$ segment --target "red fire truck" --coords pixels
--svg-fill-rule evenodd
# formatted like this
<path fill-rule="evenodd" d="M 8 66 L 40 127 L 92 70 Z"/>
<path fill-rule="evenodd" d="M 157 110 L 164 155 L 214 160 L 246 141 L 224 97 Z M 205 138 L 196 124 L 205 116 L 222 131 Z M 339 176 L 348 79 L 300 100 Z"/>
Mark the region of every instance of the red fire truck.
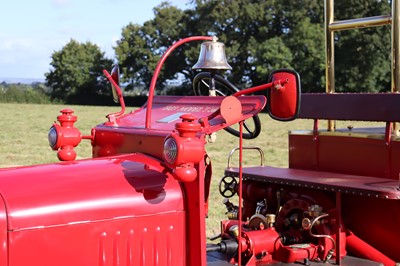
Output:
<path fill-rule="evenodd" d="M 114 98 L 121 106 L 121 111 L 107 115 L 108 121 L 94 127 L 89 135 L 83 135 L 74 125 L 77 118 L 71 109 L 63 109 L 48 133 L 50 147 L 57 151 L 60 163 L 3 169 L 0 173 L 0 243 L 0 265 L 20 266 L 31 265 L 185 265 L 189 266 L 206 265 L 220 266 L 237 265 L 397 265 L 400 260 L 400 175 L 400 143 L 396 122 L 400 122 L 399 65 L 399 4 L 393 0 L 393 15 L 345 21 L 333 21 L 333 1 L 326 1 L 327 62 L 332 63 L 334 30 L 391 23 L 393 29 L 393 88 L 391 93 L 377 94 L 334 94 L 333 65 L 327 67 L 327 94 L 300 94 L 300 75 L 292 70 L 283 69 L 272 72 L 267 83 L 241 91 L 215 71 L 231 68 L 225 58 L 224 47 L 215 37 L 199 36 L 185 38 L 173 44 L 160 59 L 151 82 L 147 104 L 136 110 L 127 113 L 119 83 L 119 70 L 115 66 L 110 74 L 104 71 L 112 86 Z M 290 131 L 289 136 L 289 168 L 267 166 L 243 166 L 243 138 L 256 138 L 262 129 L 257 114 L 264 109 L 276 120 L 310 119 L 314 127 L 308 131 Z M 212 160 L 204 148 L 215 132 L 223 129 L 239 138 L 239 165 L 234 167 L 229 163 L 218 187 L 227 209 L 227 218 L 221 222 L 221 233 L 212 241 L 207 241 L 205 224 L 212 173 Z M 202 40 L 199 59 L 194 68 L 202 70 L 193 81 L 194 96 L 155 96 L 155 87 L 158 75 L 166 58 L 181 44 Z M 385 124 L 384 128 L 335 128 L 335 120 L 379 121 Z M 93 159 L 77 160 L 74 148 L 85 138 L 92 143 Z M 328 130 L 319 128 L 319 120 L 329 120 Z M 229 200 L 238 196 L 237 204 Z M 263 91 L 266 96 L 253 93 Z"/>

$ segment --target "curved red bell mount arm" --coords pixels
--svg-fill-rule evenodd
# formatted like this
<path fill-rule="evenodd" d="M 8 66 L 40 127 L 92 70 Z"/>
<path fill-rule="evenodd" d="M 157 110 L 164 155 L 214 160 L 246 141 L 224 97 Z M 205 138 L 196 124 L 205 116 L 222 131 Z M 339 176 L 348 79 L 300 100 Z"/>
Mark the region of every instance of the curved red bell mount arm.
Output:
<path fill-rule="evenodd" d="M 191 36 L 193 37 L 188 37 L 180 40 L 175 43 L 167 49 L 167 50 L 163 55 L 158 62 L 153 75 L 150 86 L 149 90 L 149 94 L 147 104 L 145 127 L 146 128 L 150 128 L 151 122 L 151 114 L 152 108 L 155 89 L 156 84 L 158 77 L 159 74 L 164 63 L 166 59 L 172 51 L 181 45 L 188 42 L 195 41 L 212 41 L 214 37 L 208 36 Z"/>

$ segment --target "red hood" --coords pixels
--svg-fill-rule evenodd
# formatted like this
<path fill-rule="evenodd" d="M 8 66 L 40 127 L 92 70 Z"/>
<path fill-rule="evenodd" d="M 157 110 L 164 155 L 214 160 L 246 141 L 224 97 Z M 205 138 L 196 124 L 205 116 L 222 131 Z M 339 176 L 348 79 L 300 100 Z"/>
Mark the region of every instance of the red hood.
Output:
<path fill-rule="evenodd" d="M 9 230 L 17 230 L 37 228 L 90 221 L 95 221 L 146 215 L 169 212 L 176 212 L 184 210 L 181 188 L 178 183 L 171 177 L 154 168 L 164 169 L 161 163 L 137 154 L 103 158 L 26 167 L 6 169 L 0 171 L 0 192 L 7 210 Z M 152 171 L 145 162 L 153 165 Z"/>

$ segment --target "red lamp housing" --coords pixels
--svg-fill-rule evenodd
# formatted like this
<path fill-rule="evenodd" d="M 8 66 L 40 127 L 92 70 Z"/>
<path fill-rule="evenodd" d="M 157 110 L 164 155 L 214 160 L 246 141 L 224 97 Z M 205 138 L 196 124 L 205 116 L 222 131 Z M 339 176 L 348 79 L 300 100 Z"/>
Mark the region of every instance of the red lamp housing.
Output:
<path fill-rule="evenodd" d="M 189 182 L 194 181 L 197 175 L 197 171 L 193 165 L 198 163 L 203 159 L 205 154 L 204 144 L 204 138 L 195 136 L 201 129 L 201 125 L 193 121 L 197 118 L 190 114 L 181 115 L 182 122 L 175 125 L 176 131 L 167 137 L 164 142 L 164 147 L 163 156 L 166 163 L 169 167 L 174 168 L 173 173 L 176 179 L 183 182 Z"/>
<path fill-rule="evenodd" d="M 54 123 L 50 129 L 48 135 L 49 144 L 52 149 L 58 151 L 58 156 L 59 160 L 64 161 L 68 161 L 75 160 L 76 156 L 74 149 L 80 142 L 82 138 L 81 132 L 76 128 L 75 129 L 74 124 L 77 120 L 77 116 L 73 115 L 74 110 L 66 108 L 60 111 L 62 113 L 57 117 L 57 121 L 61 124 Z"/>

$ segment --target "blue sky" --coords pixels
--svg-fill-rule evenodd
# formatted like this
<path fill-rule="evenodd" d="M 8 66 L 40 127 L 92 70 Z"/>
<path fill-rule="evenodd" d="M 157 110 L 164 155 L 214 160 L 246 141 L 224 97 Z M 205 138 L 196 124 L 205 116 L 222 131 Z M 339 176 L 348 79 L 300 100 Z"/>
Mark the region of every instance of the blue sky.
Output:
<path fill-rule="evenodd" d="M 163 0 L 39 0 L 14 0 L 12 1 L 3 1 L 1 5 L 0 28 L 0 78 L 22 78 L 35 78 L 44 79 L 44 73 L 48 72 L 50 68 L 51 56 L 54 51 L 59 51 L 71 38 L 83 43 L 89 41 L 98 45 L 102 51 L 106 52 L 106 56 L 112 58 L 114 53 L 112 48 L 121 35 L 121 29 L 131 22 L 140 24 L 154 17 L 153 8 L 159 5 Z M 173 5 L 181 9 L 187 9 L 189 0 L 167 0 Z"/>

